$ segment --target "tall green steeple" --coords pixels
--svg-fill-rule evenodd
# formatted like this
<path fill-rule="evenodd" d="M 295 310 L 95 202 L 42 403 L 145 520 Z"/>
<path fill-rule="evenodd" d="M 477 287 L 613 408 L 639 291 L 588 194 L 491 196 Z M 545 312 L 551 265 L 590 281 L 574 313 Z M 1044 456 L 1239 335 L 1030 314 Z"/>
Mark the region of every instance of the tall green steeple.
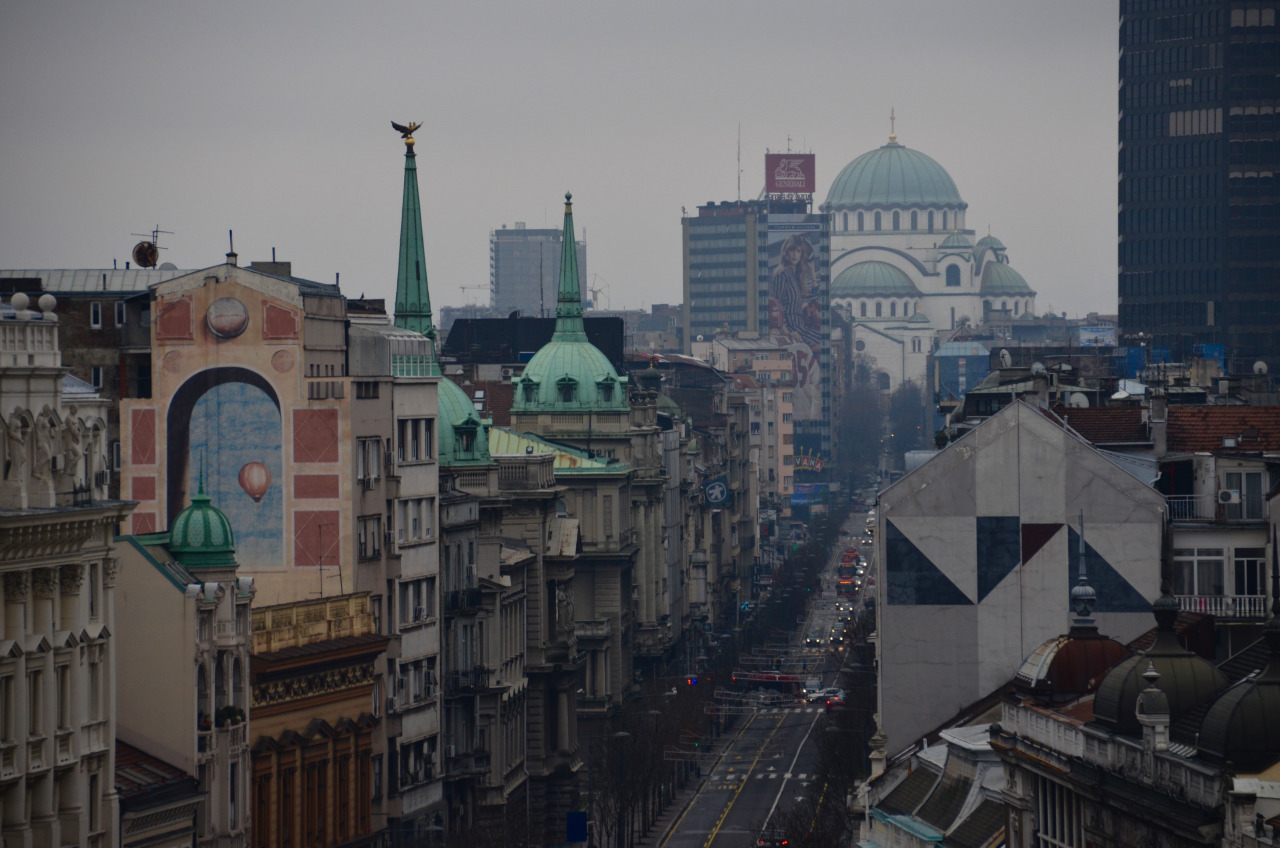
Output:
<path fill-rule="evenodd" d="M 566 191 L 556 315 L 557 320 L 553 340 L 568 341 L 586 341 L 575 234 L 572 217 L 572 194 Z"/>
<path fill-rule="evenodd" d="M 583 317 L 576 246 L 572 217 L 571 194 L 566 193 L 566 198 L 555 330 L 550 341 L 533 356 L 518 379 L 512 413 L 546 412 L 627 411 L 629 406 L 625 393 L 625 377 L 620 377 L 607 357 L 588 340 Z"/>
<path fill-rule="evenodd" d="M 434 341 L 436 333 L 433 323 L 427 279 L 424 245 L 413 133 L 421 125 L 413 122 L 406 126 L 392 122 L 392 127 L 401 133 L 406 147 L 395 312 L 395 325 L 420 333 L 432 341 L 432 362 L 438 367 L 434 353 Z"/>

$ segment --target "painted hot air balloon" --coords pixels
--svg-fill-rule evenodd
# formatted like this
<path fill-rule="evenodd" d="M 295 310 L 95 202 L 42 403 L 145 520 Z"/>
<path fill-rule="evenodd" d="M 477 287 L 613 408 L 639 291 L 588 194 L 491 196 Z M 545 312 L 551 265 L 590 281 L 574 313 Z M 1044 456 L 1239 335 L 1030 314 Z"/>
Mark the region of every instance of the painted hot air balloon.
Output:
<path fill-rule="evenodd" d="M 260 503 L 271 485 L 271 476 L 269 470 L 262 462 L 253 461 L 244 465 L 239 473 L 238 482 L 244 490 L 256 503 Z"/>

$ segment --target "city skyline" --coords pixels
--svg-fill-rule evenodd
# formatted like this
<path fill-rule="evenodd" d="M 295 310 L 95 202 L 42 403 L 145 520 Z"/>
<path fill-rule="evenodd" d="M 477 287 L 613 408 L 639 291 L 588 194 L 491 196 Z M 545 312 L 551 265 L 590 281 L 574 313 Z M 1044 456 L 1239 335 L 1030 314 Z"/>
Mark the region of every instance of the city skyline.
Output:
<path fill-rule="evenodd" d="M 772 6 L 710 3 L 642 16 L 575 3 L 427 8 L 391 2 L 360 12 L 324 3 L 302 18 L 275 4 L 180 10 L 150 1 L 75 11 L 39 5 L 5 11 L 3 65 L 0 189 L 11 201 L 0 215 L 0 255 L 13 267 L 122 267 L 140 233 L 163 229 L 161 259 L 187 269 L 222 262 L 231 229 L 242 262 L 267 259 L 273 250 L 302 277 L 331 283 L 336 272 L 350 294 L 390 298 L 394 290 L 399 160 L 389 120 L 424 122 L 417 134 L 428 269 L 435 306 L 465 304 L 488 279 L 488 232 L 518 220 L 554 228 L 564 190 L 578 200 L 579 236 L 592 245 L 591 287 L 603 288 L 602 306 L 631 308 L 681 300 L 680 213 L 707 202 L 736 198 L 741 124 L 741 197 L 754 198 L 762 188 L 765 150 L 802 149 L 817 154 L 817 205 L 844 164 L 887 141 L 892 107 L 900 143 L 932 156 L 952 175 L 969 207 L 970 228 L 1012 244 L 1011 260 L 1040 294 L 1037 308 L 1074 315 L 1116 309 L 1116 9 L 1100 0 L 1035 8 L 996 0 L 967 4 L 875 2 L 859 4 L 820 3 L 785 25 Z"/>

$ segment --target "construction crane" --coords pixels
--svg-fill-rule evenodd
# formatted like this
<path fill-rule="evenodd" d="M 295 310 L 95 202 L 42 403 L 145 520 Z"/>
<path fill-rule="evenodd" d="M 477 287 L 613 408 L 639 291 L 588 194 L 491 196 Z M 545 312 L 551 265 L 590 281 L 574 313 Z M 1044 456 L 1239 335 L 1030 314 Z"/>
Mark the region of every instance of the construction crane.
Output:
<path fill-rule="evenodd" d="M 600 294 L 604 291 L 607 295 L 607 289 L 602 289 L 597 286 L 591 285 L 586 288 L 592 296 L 593 309 L 600 309 Z M 592 284 L 594 284 L 599 278 L 599 274 L 593 274 Z"/>
<path fill-rule="evenodd" d="M 486 293 L 485 302 L 486 300 L 486 306 L 490 299 L 488 295 L 490 291 L 490 285 L 472 285 L 468 286 L 464 285 L 459 288 L 465 292 L 472 290 L 478 290 Z"/>

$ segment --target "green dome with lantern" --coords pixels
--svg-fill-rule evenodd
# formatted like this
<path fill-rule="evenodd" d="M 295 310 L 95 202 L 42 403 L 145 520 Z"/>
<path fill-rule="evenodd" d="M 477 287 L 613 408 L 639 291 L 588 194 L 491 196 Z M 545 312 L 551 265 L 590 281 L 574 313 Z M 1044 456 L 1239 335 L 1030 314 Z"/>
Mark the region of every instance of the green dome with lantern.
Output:
<path fill-rule="evenodd" d="M 170 553 L 187 569 L 236 569 L 234 534 L 229 520 L 224 513 L 212 505 L 211 500 L 204 491 L 202 471 L 197 493 L 192 496 L 190 505 L 179 513 L 170 526 Z"/>
<path fill-rule="evenodd" d="M 625 393 L 625 377 L 620 377 L 608 357 L 587 339 L 583 317 L 572 215 L 571 194 L 566 193 L 563 239 L 555 331 L 551 340 L 534 355 L 516 380 L 512 413 L 611 411 L 626 412 L 629 406 Z"/>

